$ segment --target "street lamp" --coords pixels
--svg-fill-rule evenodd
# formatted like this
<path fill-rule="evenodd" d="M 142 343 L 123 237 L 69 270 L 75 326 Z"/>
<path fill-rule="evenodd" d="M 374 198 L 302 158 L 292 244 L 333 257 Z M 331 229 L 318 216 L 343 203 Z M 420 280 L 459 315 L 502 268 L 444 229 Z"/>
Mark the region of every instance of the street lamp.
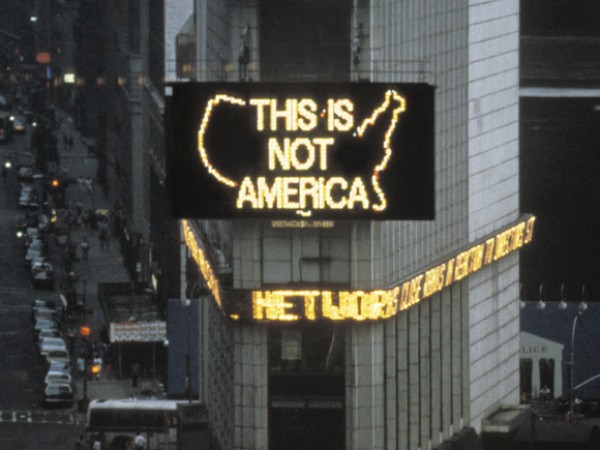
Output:
<path fill-rule="evenodd" d="M 537 306 L 538 309 L 541 310 L 545 309 L 546 305 L 545 301 L 543 299 L 543 283 L 541 283 L 539 289 L 539 298 Z"/>
<path fill-rule="evenodd" d="M 584 300 L 585 285 L 582 286 L 582 300 L 578 306 L 577 311 L 572 323 L 571 333 L 571 337 L 570 360 L 567 364 L 569 368 L 569 421 L 572 422 L 574 415 L 574 367 L 575 363 L 574 356 L 574 348 L 576 327 L 578 319 L 587 308 L 587 304 Z M 561 301 L 558 306 L 562 310 L 566 310 L 568 306 L 567 302 L 564 299 L 564 283 L 561 287 Z"/>

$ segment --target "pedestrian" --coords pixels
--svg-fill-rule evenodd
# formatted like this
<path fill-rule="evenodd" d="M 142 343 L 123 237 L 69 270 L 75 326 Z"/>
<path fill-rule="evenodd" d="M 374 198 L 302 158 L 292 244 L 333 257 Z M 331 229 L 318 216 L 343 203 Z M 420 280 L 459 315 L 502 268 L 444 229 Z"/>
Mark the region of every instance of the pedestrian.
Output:
<path fill-rule="evenodd" d="M 88 260 L 89 246 L 90 248 L 88 241 L 87 243 L 87 239 L 84 237 L 81 242 L 80 244 L 82 251 L 82 255 L 84 260 Z"/>
<path fill-rule="evenodd" d="M 141 368 L 138 362 L 135 362 L 132 366 L 131 370 L 132 382 L 132 387 L 137 387 L 140 374 Z"/>
<path fill-rule="evenodd" d="M 90 214 L 89 210 L 86 210 L 82 212 L 81 217 L 82 223 L 85 230 L 88 231 L 90 230 Z"/>
<path fill-rule="evenodd" d="M 96 370 L 94 375 L 95 381 L 99 381 L 102 370 L 103 365 L 103 361 L 102 357 L 98 354 L 96 354 L 93 360 L 93 365 L 95 366 Z"/>
<path fill-rule="evenodd" d="M 142 434 L 142 433 L 138 431 L 134 440 L 135 450 L 145 450 L 146 446 L 146 439 Z"/>
<path fill-rule="evenodd" d="M 101 250 L 103 250 L 108 247 L 107 246 L 107 232 L 106 228 L 103 224 L 100 228 L 99 233 L 100 246 Z"/>
<path fill-rule="evenodd" d="M 102 450 L 102 444 L 99 437 L 96 437 L 93 444 L 92 449 L 93 450 Z"/>
<path fill-rule="evenodd" d="M 74 329 L 70 328 L 67 334 L 67 337 L 69 345 L 69 350 L 72 355 L 74 352 L 75 337 L 75 333 Z"/>
<path fill-rule="evenodd" d="M 85 374 L 85 359 L 83 354 L 78 355 L 77 364 L 78 373 L 82 376 Z"/>
<path fill-rule="evenodd" d="M 75 444 L 75 450 L 84 450 L 85 448 L 85 441 L 84 434 L 81 434 Z"/>
<path fill-rule="evenodd" d="M 91 233 L 92 233 L 98 229 L 98 219 L 97 215 L 94 211 L 90 211 L 90 223 Z"/>
<path fill-rule="evenodd" d="M 550 394 L 551 392 L 547 385 L 544 385 L 540 391 L 540 396 L 543 404 L 550 398 Z"/>

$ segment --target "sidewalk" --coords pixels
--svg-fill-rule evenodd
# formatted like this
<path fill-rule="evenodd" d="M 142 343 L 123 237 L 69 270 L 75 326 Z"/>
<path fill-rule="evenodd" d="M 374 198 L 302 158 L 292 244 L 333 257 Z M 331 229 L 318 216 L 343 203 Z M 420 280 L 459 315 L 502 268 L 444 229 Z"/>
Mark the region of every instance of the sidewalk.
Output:
<path fill-rule="evenodd" d="M 109 326 L 105 321 L 97 295 L 98 283 L 129 282 L 129 277 L 120 250 L 118 241 L 110 236 L 110 225 L 108 245 L 102 250 L 98 231 L 87 230 L 82 227 L 71 229 L 68 237 L 76 246 L 76 258 L 71 269 L 79 278 L 75 285 L 77 295 L 85 306 L 85 313 L 77 320 L 69 323 L 68 327 L 79 331 L 80 324 L 87 323 L 91 329 L 90 343 L 101 342 L 101 329 L 108 330 Z M 69 177 L 76 180 L 81 178 L 94 180 L 96 174 L 97 160 L 88 152 L 88 146 L 75 129 L 72 122 L 61 111 L 55 110 L 61 124 L 59 139 L 60 166 Z M 133 388 L 130 378 L 119 380 L 117 374 L 104 367 L 99 380 L 87 378 L 87 399 L 141 397 L 152 389 L 152 380 L 141 379 L 137 387 Z M 66 187 L 66 200 L 72 207 L 79 203 L 82 210 L 110 209 L 101 187 L 93 184 L 91 191 L 80 184 L 75 183 Z M 78 355 L 86 348 L 82 338 L 76 337 L 72 354 L 75 369 Z M 82 399 L 84 395 L 84 381 L 82 376 L 76 375 L 75 383 L 76 399 Z M 69 150 L 62 145 L 62 134 L 73 137 L 73 146 Z M 87 259 L 83 257 L 80 244 L 84 237 L 89 243 L 89 251 Z M 80 413 L 79 420 L 84 420 Z"/>

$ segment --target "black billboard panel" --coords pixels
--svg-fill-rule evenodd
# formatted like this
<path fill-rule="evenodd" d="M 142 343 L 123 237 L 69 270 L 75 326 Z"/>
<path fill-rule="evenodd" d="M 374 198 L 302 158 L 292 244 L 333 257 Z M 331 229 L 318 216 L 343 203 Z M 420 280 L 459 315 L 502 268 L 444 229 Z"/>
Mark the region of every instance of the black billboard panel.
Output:
<path fill-rule="evenodd" d="M 174 215 L 179 218 L 350 219 L 386 220 L 428 220 L 434 218 L 434 87 L 423 84 L 338 83 L 183 83 L 168 85 L 166 117 L 168 164 L 167 184 L 172 200 Z"/>

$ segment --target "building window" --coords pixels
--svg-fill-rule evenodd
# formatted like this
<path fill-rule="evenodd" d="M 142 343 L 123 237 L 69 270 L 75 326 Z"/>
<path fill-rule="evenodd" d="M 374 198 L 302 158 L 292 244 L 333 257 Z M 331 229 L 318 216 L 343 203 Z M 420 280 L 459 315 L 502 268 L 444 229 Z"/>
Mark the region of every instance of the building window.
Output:
<path fill-rule="evenodd" d="M 539 385 L 542 390 L 546 385 L 550 391 L 550 395 L 553 396 L 554 392 L 554 379 L 555 363 L 554 359 L 540 359 L 539 364 L 540 383 Z"/>
<path fill-rule="evenodd" d="M 533 368 L 532 360 L 528 358 L 520 358 L 520 378 L 521 394 L 521 398 L 522 402 L 526 401 L 531 398 L 532 390 L 532 366 Z"/>

